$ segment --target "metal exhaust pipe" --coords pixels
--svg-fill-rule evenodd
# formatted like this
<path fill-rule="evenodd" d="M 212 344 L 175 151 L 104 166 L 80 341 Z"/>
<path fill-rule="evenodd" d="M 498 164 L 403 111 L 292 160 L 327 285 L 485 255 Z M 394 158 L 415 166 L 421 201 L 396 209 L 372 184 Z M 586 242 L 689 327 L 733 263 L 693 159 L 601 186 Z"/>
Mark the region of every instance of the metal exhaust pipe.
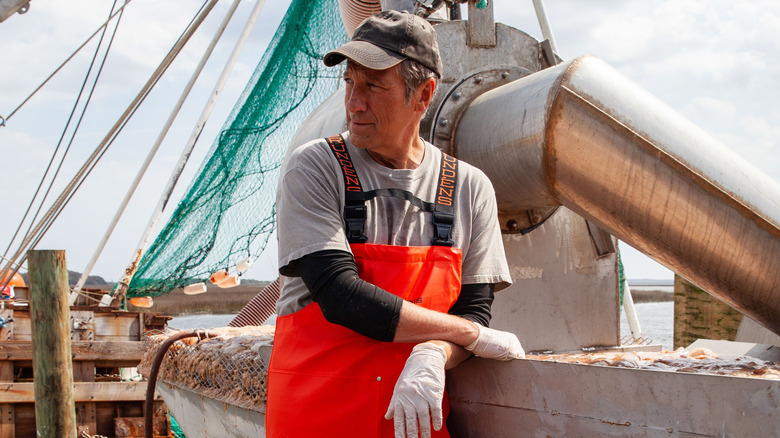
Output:
<path fill-rule="evenodd" d="M 562 205 L 588 219 L 776 333 L 780 333 L 780 185 L 666 105 L 595 57 L 581 57 L 496 88 L 476 98 L 461 116 L 454 139 L 459 157 L 485 171 L 494 184 L 502 216 L 510 216 L 531 209 Z"/>

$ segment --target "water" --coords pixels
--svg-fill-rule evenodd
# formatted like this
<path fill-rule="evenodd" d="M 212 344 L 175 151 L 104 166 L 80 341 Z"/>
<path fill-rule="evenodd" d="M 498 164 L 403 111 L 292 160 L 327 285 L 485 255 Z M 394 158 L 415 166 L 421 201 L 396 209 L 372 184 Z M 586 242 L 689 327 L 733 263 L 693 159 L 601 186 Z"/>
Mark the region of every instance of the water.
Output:
<path fill-rule="evenodd" d="M 653 340 L 652 344 L 661 344 L 664 349 L 668 350 L 672 350 L 673 344 L 674 306 L 673 301 L 667 301 L 663 302 L 658 302 L 636 303 L 635 307 L 641 331 L 643 337 L 648 338 Z M 621 326 L 620 331 L 621 337 L 630 335 L 630 331 L 628 325 L 624 312 L 621 311 Z"/>
<path fill-rule="evenodd" d="M 653 302 L 635 304 L 636 311 L 643 337 L 652 339 L 654 344 L 661 344 L 664 349 L 671 350 L 673 346 L 673 301 Z M 174 317 L 167 326 L 172 329 L 195 329 L 200 328 L 207 329 L 226 326 L 235 316 L 234 314 L 220 315 L 201 314 Z M 621 337 L 631 335 L 625 316 L 625 312 L 621 312 Z M 276 318 L 272 316 L 268 323 L 272 325 Z"/>
<path fill-rule="evenodd" d="M 208 329 L 227 326 L 236 315 L 234 314 L 219 315 L 205 314 L 198 314 L 194 315 L 185 315 L 175 317 L 168 322 L 168 328 L 178 330 L 187 329 Z"/>

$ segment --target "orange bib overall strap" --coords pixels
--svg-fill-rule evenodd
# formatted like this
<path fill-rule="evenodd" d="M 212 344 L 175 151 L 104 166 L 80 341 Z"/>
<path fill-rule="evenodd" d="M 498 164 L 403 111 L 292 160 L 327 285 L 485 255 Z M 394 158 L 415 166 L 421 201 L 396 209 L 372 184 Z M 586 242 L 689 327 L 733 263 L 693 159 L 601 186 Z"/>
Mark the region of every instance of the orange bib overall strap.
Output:
<path fill-rule="evenodd" d="M 311 303 L 298 312 L 278 318 L 269 374 L 266 420 L 266 433 L 269 438 L 292 437 L 345 437 L 394 438 L 393 421 L 384 419 L 395 385 L 414 344 L 375 341 L 344 327 L 325 321 L 318 303 Z M 462 256 L 461 249 L 452 248 L 451 232 L 454 216 L 435 230 L 432 247 L 408 247 L 368 244 L 364 243 L 365 200 L 377 195 L 407 198 L 405 194 L 392 194 L 390 189 L 363 192 L 342 138 L 340 146 L 332 137 L 328 141 L 342 168 L 345 179 L 345 193 L 357 195 L 345 209 L 345 224 L 360 278 L 404 299 L 433 310 L 447 312 L 456 301 L 460 292 Z M 446 427 L 432 434 L 436 438 L 449 437 Z M 449 198 L 451 210 L 455 175 L 453 167 L 452 185 Z M 446 395 L 444 402 L 445 419 L 450 408 Z M 440 194 L 437 189 L 437 197 L 446 203 L 447 193 Z M 446 220 L 453 210 L 441 211 Z M 414 197 L 415 206 L 424 202 Z"/>

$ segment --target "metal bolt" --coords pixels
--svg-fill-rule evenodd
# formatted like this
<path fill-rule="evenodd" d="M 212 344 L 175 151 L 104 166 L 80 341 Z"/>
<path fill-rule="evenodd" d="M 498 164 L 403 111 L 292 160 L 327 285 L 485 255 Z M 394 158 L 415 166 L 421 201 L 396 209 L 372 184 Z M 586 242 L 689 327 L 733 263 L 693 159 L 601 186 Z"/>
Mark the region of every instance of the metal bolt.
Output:
<path fill-rule="evenodd" d="M 483 77 L 481 76 L 477 76 L 474 80 L 475 83 L 477 84 L 481 84 L 483 81 Z"/>
<path fill-rule="evenodd" d="M 445 118 L 441 118 L 439 121 L 439 125 L 442 127 L 446 127 L 448 124 L 449 123 L 447 119 Z"/>
<path fill-rule="evenodd" d="M 502 72 L 501 76 L 504 80 L 505 79 L 509 76 L 509 72 L 505 72 L 507 71 L 503 72 Z"/>
<path fill-rule="evenodd" d="M 515 231 L 519 229 L 519 226 L 516 220 L 509 220 L 506 225 L 508 230 L 513 231 Z"/>
<path fill-rule="evenodd" d="M 532 223 L 535 224 L 539 223 L 542 219 L 540 215 L 536 214 L 537 215 L 533 215 L 532 219 Z"/>
<path fill-rule="evenodd" d="M 459 101 L 462 96 L 462 93 L 460 92 L 456 92 L 452 95 L 452 99 L 455 101 Z"/>

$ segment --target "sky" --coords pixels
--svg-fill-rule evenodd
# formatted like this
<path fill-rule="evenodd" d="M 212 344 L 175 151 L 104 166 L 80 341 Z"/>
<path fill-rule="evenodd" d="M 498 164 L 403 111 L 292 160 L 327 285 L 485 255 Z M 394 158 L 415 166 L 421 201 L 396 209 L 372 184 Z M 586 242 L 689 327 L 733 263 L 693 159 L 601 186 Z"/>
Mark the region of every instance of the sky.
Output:
<path fill-rule="evenodd" d="M 780 93 L 780 1 L 690 0 L 546 0 L 545 5 L 561 57 L 566 60 L 585 54 L 595 55 L 688 118 L 775 180 L 780 180 L 780 111 L 777 104 Z M 221 1 L 87 180 L 37 248 L 66 249 L 69 270 L 83 271 L 193 69 L 231 2 Z M 102 75 L 50 198 L 56 197 L 121 114 L 203 2 L 199 0 L 132 0 L 127 6 Z M 19 223 L 61 135 L 95 49 L 94 42 L 86 47 L 0 129 L 0 201 L 0 250 L 2 255 Z M 27 14 L 12 16 L 0 24 L 0 115 L 7 116 L 105 20 L 113 2 L 108 0 L 34 0 Z M 241 5 L 146 175 L 92 273 L 111 281 L 117 280 L 129 262 L 161 192 L 255 2 L 246 0 Z M 172 199 L 180 198 L 261 57 L 289 2 L 267 2 L 186 168 Z M 543 39 L 531 0 L 495 0 L 496 20 L 515 27 L 539 39 Z M 674 273 L 622 243 L 621 251 L 628 279 L 672 279 Z M 276 277 L 276 256 L 273 244 L 259 258 L 247 277 L 268 280 Z"/>

